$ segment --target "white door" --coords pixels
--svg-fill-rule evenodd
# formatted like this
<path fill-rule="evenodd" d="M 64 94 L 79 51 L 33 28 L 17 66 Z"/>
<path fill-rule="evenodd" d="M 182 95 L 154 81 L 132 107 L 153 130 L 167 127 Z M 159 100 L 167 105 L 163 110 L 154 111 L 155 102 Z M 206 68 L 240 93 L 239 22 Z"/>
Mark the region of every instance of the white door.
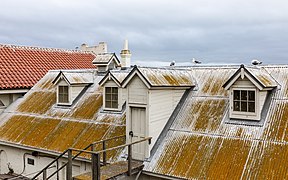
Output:
<path fill-rule="evenodd" d="M 135 141 L 140 140 L 145 138 L 146 122 L 146 110 L 145 108 L 131 107 L 131 129 L 133 133 L 132 140 L 133 141 Z M 132 148 L 132 158 L 135 159 L 140 160 L 144 160 L 145 156 L 145 152 L 147 147 L 147 142 L 141 142 L 143 143 L 138 143 L 133 145 Z"/>

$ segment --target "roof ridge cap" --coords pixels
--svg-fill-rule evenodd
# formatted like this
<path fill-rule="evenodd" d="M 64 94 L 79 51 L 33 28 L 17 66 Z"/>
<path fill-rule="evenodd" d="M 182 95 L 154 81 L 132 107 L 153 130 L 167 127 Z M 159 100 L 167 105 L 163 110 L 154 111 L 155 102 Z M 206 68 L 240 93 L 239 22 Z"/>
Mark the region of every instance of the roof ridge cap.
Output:
<path fill-rule="evenodd" d="M 58 48 L 48 47 L 32 46 L 19 45 L 7 44 L 0 44 L 0 48 L 6 47 L 9 48 L 13 48 L 29 50 L 39 50 L 43 51 L 60 52 L 71 52 L 80 53 L 91 54 L 95 55 L 94 54 L 88 51 L 85 51 L 73 49 Z"/>

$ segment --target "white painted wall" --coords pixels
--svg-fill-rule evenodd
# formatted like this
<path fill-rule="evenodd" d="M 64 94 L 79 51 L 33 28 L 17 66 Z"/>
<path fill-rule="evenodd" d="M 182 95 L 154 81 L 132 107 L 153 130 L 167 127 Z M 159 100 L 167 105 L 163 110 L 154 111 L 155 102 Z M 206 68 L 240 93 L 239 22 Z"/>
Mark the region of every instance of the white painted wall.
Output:
<path fill-rule="evenodd" d="M 44 167 L 54 160 L 54 158 L 48 157 L 42 153 L 41 154 L 41 155 L 36 157 L 31 155 L 32 151 L 4 145 L 0 145 L 0 152 L 1 150 L 0 159 L 0 172 L 1 174 L 9 172 L 7 163 L 10 163 L 10 167 L 14 170 L 15 173 L 24 175 L 31 178 L 39 171 Z M 91 164 L 86 162 L 77 161 L 73 161 L 73 175 L 78 175 L 87 172 L 91 172 Z M 65 167 L 64 170 L 60 171 L 59 175 L 60 179 L 64 180 L 66 176 L 65 171 Z M 63 158 L 59 160 L 59 167 L 68 161 L 66 160 L 68 159 Z M 29 158 L 34 159 L 35 164 L 33 165 L 28 164 L 27 158 L 28 159 Z M 56 168 L 57 167 L 51 169 L 47 172 L 49 176 Z M 40 175 L 38 179 L 42 179 L 42 175 Z M 24 167 L 24 158 L 25 160 L 25 170 Z M 51 179 L 56 179 L 56 176 Z M 55 165 L 56 166 L 56 162 Z"/>
<path fill-rule="evenodd" d="M 71 101 L 72 103 L 75 99 L 81 92 L 85 87 L 86 86 L 81 85 L 83 86 L 70 86 L 71 97 Z"/>
<path fill-rule="evenodd" d="M 150 150 L 154 145 L 156 141 L 166 124 L 169 118 L 174 110 L 176 106 L 179 102 L 185 91 L 186 90 L 171 90 L 168 89 L 164 90 L 149 90 L 149 120 L 149 136 L 153 136 L 152 141 L 150 146 Z"/>
<path fill-rule="evenodd" d="M 128 92 L 128 103 L 143 104 L 147 104 L 148 100 L 148 90 L 144 83 L 142 82 L 138 76 L 135 76 L 131 81 L 129 85 L 127 86 Z"/>
<path fill-rule="evenodd" d="M 233 87 L 253 87 L 254 89 L 255 86 L 249 79 L 245 77 L 244 79 L 239 78 L 232 86 Z"/>

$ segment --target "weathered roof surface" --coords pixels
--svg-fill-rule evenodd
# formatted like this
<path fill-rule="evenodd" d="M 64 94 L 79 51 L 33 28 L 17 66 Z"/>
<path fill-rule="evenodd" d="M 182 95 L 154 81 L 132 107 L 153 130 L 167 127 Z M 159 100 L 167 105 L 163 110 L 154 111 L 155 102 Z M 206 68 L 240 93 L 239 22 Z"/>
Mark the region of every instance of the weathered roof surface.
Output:
<path fill-rule="evenodd" d="M 58 79 L 61 75 L 67 80 L 69 84 L 73 85 L 74 84 L 90 84 L 94 82 L 94 79 L 93 81 L 95 71 L 91 70 L 82 71 L 74 70 L 72 72 L 72 70 L 68 72 L 64 72 L 60 71 L 58 75 L 54 81 Z"/>
<path fill-rule="evenodd" d="M 267 71 L 265 67 L 261 67 L 257 66 L 253 67 L 246 67 L 242 64 L 238 70 L 228 79 L 226 81 L 223 85 L 223 86 L 225 89 L 229 89 L 232 83 L 238 79 L 241 74 L 242 70 L 248 74 L 252 79 L 256 80 L 255 85 L 258 83 L 262 90 L 262 88 L 272 88 L 277 87 L 278 83 L 275 80 Z"/>
<path fill-rule="evenodd" d="M 115 57 L 117 62 L 120 63 L 115 54 L 116 53 L 100 53 L 102 54 L 97 54 L 96 58 L 93 60 L 93 64 L 99 65 L 104 64 L 102 65 L 107 65 L 113 57 Z"/>
<path fill-rule="evenodd" d="M 146 162 L 143 170 L 164 175 L 189 179 L 288 179 L 288 165 L 286 162 L 288 159 L 288 72 L 288 66 L 264 66 L 263 68 L 281 85 L 281 89 L 277 90 L 273 95 L 271 104 L 263 127 L 231 124 L 226 124 L 224 120 L 227 113 L 229 100 L 228 95 L 218 83 L 226 81 L 238 68 L 233 67 L 203 68 L 192 67 L 193 76 L 199 89 L 191 91 L 171 127 L 150 162 Z"/>
<path fill-rule="evenodd" d="M 146 79 L 150 85 L 155 87 L 158 86 L 184 86 L 182 87 L 186 86 L 191 87 L 195 85 L 193 81 L 193 78 L 190 72 L 191 71 L 177 69 L 169 68 L 150 68 L 141 67 L 137 68 Z"/>
<path fill-rule="evenodd" d="M 48 48 L 43 48 L 22 46 L 0 45 L 0 89 L 11 89 L 26 88 L 30 88 L 48 72 L 48 70 L 55 69 L 94 69 L 95 67 L 92 63 L 96 56 L 92 53 L 79 51 L 58 49 Z"/>
<path fill-rule="evenodd" d="M 255 67 L 257 68 L 253 67 L 255 68 L 247 68 L 250 73 L 260 82 L 261 82 L 261 84 L 265 87 L 276 87 L 277 85 L 277 83 L 271 75 L 267 72 L 266 68 L 260 67 Z"/>
<path fill-rule="evenodd" d="M 108 138 L 125 134 L 125 113 L 112 114 L 101 112 L 102 102 L 102 88 L 98 87 L 98 82 L 102 77 L 95 75 L 93 83 L 72 107 L 64 108 L 56 105 L 56 87 L 52 82 L 59 72 L 60 71 L 50 71 L 21 99 L 20 99 L 0 115 L 1 122 L 0 131 L 0 141 L 5 142 L 13 143 L 34 148 L 56 152 L 61 152 L 70 147 L 80 148 L 81 149 L 93 142 Z M 110 147 L 116 144 L 123 143 L 123 139 L 108 143 Z M 73 72 L 68 70 L 62 72 L 65 73 L 69 72 L 72 78 Z M 75 72 L 75 76 L 78 77 L 79 71 Z M 115 152 L 109 155 L 114 158 Z"/>

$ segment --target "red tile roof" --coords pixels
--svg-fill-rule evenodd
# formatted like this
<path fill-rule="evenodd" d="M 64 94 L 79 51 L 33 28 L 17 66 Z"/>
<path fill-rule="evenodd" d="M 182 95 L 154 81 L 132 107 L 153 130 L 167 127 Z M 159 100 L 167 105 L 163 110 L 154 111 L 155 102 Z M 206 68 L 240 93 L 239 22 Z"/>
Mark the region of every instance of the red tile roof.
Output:
<path fill-rule="evenodd" d="M 11 89 L 30 88 L 48 72 L 48 70 L 57 69 L 94 69 L 95 67 L 92 63 L 96 56 L 92 53 L 73 50 L 68 50 L 49 48 L 30 47 L 22 46 L 4 45 L 0 45 L 0 89 Z"/>

